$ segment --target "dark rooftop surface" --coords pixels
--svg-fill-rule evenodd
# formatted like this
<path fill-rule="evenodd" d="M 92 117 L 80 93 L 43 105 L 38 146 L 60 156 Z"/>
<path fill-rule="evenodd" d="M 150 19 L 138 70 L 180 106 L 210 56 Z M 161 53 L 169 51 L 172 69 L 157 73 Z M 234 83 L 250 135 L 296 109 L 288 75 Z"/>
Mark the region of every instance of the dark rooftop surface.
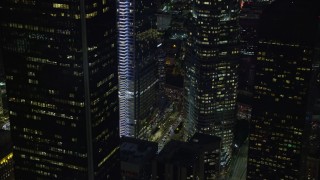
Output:
<path fill-rule="evenodd" d="M 153 157 L 155 156 L 158 149 L 158 147 L 157 143 L 148 141 L 135 139 L 133 138 L 124 137 L 122 138 L 121 139 L 121 152 L 120 150 L 121 157 L 121 161 L 136 163 L 141 163 L 150 162 Z"/>
<path fill-rule="evenodd" d="M 265 39 L 280 40 L 284 42 L 295 42 L 304 44 L 309 45 L 313 45 L 317 41 L 316 34 L 318 33 L 320 18 L 320 0 L 279 0 L 275 1 L 262 13 L 258 31 L 259 36 L 265 38 Z"/>
<path fill-rule="evenodd" d="M 164 162 L 169 162 L 175 164 L 183 165 L 188 166 L 194 164 L 194 163 L 197 158 L 198 150 L 198 148 L 189 143 L 178 141 L 173 140 L 168 143 L 165 146 L 160 153 L 158 157 L 158 160 Z"/>
<path fill-rule="evenodd" d="M 190 140 L 190 142 L 194 142 L 202 145 L 211 144 L 220 144 L 221 138 L 216 136 L 209 135 L 200 133 L 195 133 L 193 137 Z"/>

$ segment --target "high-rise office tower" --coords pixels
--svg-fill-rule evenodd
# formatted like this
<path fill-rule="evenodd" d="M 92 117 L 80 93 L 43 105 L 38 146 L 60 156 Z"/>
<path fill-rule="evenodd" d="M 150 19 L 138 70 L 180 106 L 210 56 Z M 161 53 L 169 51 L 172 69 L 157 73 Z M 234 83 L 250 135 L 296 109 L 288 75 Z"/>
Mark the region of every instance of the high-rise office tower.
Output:
<path fill-rule="evenodd" d="M 192 10 L 191 29 L 189 33 L 189 38 L 187 43 L 186 62 L 185 92 L 186 129 L 188 132 L 188 136 L 192 136 L 194 132 L 199 132 L 218 136 L 222 138 L 222 158 L 221 163 L 223 167 L 230 159 L 232 149 L 233 133 L 232 131 L 235 118 L 235 110 L 237 83 L 237 61 L 239 53 L 239 46 L 238 48 L 239 38 L 238 15 L 239 5 L 236 0 L 218 1 L 197 0 L 193 1 Z"/>
<path fill-rule="evenodd" d="M 263 12 L 258 30 L 258 36 L 259 40 L 256 67 L 256 73 L 254 87 L 253 112 L 250 128 L 247 175 L 247 179 L 298 179 L 300 175 L 302 148 L 305 130 L 304 130 L 308 109 L 308 99 L 310 91 L 310 82 L 312 75 L 312 67 L 314 56 L 318 16 L 315 9 L 320 7 L 317 1 L 289 0 L 280 0 L 273 3 Z"/>
<path fill-rule="evenodd" d="M 118 167 L 114 170 L 118 158 L 119 148 L 119 125 L 117 91 L 118 80 L 117 75 L 116 1 L 98 0 L 86 1 L 60 0 L 54 1 L 32 0 L 21 1 L 11 0 L 0 1 L 1 31 L 1 45 L 5 69 L 8 101 L 9 105 L 16 179 L 99 179 L 116 178 Z"/>
<path fill-rule="evenodd" d="M 257 38 L 257 28 L 261 13 L 262 13 L 264 8 L 271 4 L 268 2 L 247 2 L 242 5 L 241 12 L 239 18 L 239 23 L 241 28 L 240 33 L 240 38 L 241 48 L 240 52 L 241 56 L 239 64 L 239 75 L 238 73 L 239 78 L 238 82 L 237 107 L 237 119 L 244 119 L 250 121 L 251 117 L 252 105 L 254 75 L 254 71 L 256 52 L 256 47 L 258 39 Z"/>
<path fill-rule="evenodd" d="M 320 179 L 320 17 L 318 20 L 318 27 L 319 25 L 317 36 L 316 35 L 317 40 L 313 56 L 315 58 L 312 65 L 312 75 L 310 83 L 310 87 L 308 103 L 308 113 L 305 130 L 306 132 L 305 139 L 303 142 L 302 166 L 301 170 L 302 178 L 300 179 Z"/>
<path fill-rule="evenodd" d="M 157 31 L 152 27 L 156 27 L 155 20 L 156 5 L 153 1 L 147 0 L 136 1 L 132 0 L 118 0 L 118 20 L 119 42 L 118 46 L 119 66 L 119 90 L 120 112 L 120 135 L 146 139 L 151 131 L 151 118 L 149 118 L 154 111 L 157 100 L 158 77 L 157 73 L 158 69 L 156 65 L 157 61 L 156 53 L 157 43 L 156 39 L 157 35 Z"/>
<path fill-rule="evenodd" d="M 303 142 L 305 143 L 303 158 L 303 162 L 302 175 L 303 179 L 320 179 L 320 65 L 320 58 L 318 58 L 319 62 L 313 68 L 313 72 L 314 72 L 312 80 L 312 91 L 309 95 L 313 98 L 309 101 L 310 105 L 309 116 L 306 126 L 306 135 L 307 139 Z M 317 50 L 320 50 L 319 45 Z M 320 56 L 319 52 L 317 55 Z"/>

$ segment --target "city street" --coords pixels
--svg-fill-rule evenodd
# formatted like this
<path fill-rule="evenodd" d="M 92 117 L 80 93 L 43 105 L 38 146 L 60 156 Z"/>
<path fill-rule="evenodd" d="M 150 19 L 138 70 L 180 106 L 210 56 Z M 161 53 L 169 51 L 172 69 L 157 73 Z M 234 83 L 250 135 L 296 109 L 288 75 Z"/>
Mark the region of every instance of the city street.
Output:
<path fill-rule="evenodd" d="M 182 120 L 181 115 L 180 117 L 180 112 L 173 112 L 168 111 L 163 120 L 160 126 L 157 126 L 160 128 L 154 135 L 150 137 L 150 140 L 158 143 L 159 151 L 163 148 L 166 143 L 170 141 L 170 140 L 174 134 L 174 130 L 179 124 Z"/>
<path fill-rule="evenodd" d="M 227 179 L 234 180 L 245 180 L 246 178 L 247 162 L 248 144 L 248 138 L 241 147 L 237 154 L 233 155 L 235 156 L 231 164 L 231 170 L 229 174 L 229 178 Z"/>

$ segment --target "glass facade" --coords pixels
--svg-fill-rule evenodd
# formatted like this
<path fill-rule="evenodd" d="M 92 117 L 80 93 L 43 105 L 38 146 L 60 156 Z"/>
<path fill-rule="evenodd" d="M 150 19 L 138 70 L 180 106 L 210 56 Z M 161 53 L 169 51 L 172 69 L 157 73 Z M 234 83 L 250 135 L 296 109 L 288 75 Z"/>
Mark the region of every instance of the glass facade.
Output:
<path fill-rule="evenodd" d="M 305 141 L 307 141 L 307 136 L 306 125 L 311 121 L 312 113 L 311 107 L 313 99 L 317 97 L 312 90 L 315 83 L 313 79 L 314 74 L 313 65 L 319 57 L 315 52 L 318 39 L 317 32 L 319 21 L 318 17 L 319 12 L 315 7 L 319 7 L 312 2 L 300 1 L 275 1 L 265 10 L 261 16 L 261 20 L 258 31 L 259 42 L 257 47 L 256 68 L 253 96 L 253 103 L 252 118 L 250 126 L 248 158 L 247 173 L 247 179 L 306 179 L 301 177 L 303 173 L 303 156 L 306 156 Z"/>
<path fill-rule="evenodd" d="M 120 111 L 120 136 L 127 136 L 145 139 L 151 131 L 150 116 L 155 109 L 158 93 L 158 72 L 156 55 L 157 41 L 156 42 L 157 32 L 153 27 L 155 27 L 155 19 L 156 5 L 154 2 L 147 0 L 138 1 L 130 0 L 120 0 L 118 3 L 119 51 L 118 50 L 119 62 L 119 89 Z"/>
<path fill-rule="evenodd" d="M 193 1 L 192 10 L 191 29 L 189 33 L 189 38 L 187 43 L 186 64 L 185 92 L 186 129 L 188 132 L 188 136 L 192 136 L 194 132 L 199 132 L 218 136 L 222 138 L 222 154 L 221 165 L 226 166 L 231 156 L 231 152 L 233 139 L 233 127 L 235 119 L 235 111 L 237 87 L 237 74 L 239 50 L 239 40 L 238 13 L 239 9 L 237 1 L 218 1 L 196 0 Z"/>
<path fill-rule="evenodd" d="M 1 43 L 5 69 L 8 101 L 12 135 L 14 145 L 13 152 L 15 164 L 15 175 L 18 180 L 27 177 L 31 179 L 49 179 L 53 178 L 62 179 L 105 179 L 118 173 L 111 170 L 116 165 L 115 160 L 119 151 L 119 125 L 117 92 L 118 88 L 116 33 L 116 1 L 96 0 L 90 1 L 58 0 L 54 1 L 32 0 L 5 0 L 0 2 L 1 22 Z"/>
<path fill-rule="evenodd" d="M 309 105 L 309 110 L 308 114 L 309 114 L 308 120 L 306 124 L 306 140 L 304 140 L 305 147 L 303 157 L 303 162 L 304 160 L 302 171 L 304 179 L 320 179 L 320 58 L 316 58 L 320 56 L 320 41 L 318 41 L 317 48 L 315 48 L 315 54 L 314 52 L 315 61 L 312 68 L 312 75 L 311 82 L 308 105 Z M 318 38 L 320 38 L 320 29 L 319 27 Z"/>
<path fill-rule="evenodd" d="M 269 40 L 271 41 L 260 41 L 258 47 L 258 51 L 256 69 L 256 78 L 254 88 L 253 112 L 251 122 L 248 161 L 248 179 L 266 178 L 285 179 L 294 179 L 299 177 L 300 163 L 300 156 L 302 149 L 303 132 L 307 113 L 307 97 L 309 82 L 311 77 L 312 61 L 312 49 L 295 44 L 289 44 Z M 277 170 L 276 174 L 272 173 Z"/>

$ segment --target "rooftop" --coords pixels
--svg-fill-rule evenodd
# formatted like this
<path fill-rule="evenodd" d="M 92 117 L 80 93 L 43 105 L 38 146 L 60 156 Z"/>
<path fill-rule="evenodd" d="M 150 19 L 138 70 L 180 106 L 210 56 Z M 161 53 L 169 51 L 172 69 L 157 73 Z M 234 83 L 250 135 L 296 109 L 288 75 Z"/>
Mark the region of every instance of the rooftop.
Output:
<path fill-rule="evenodd" d="M 285 42 L 296 42 L 309 45 L 313 45 L 317 40 L 316 35 L 318 31 L 320 21 L 319 17 L 320 13 L 320 0 L 312 0 L 308 1 L 302 0 L 279 0 L 274 2 L 262 13 L 258 32 L 259 36 L 266 39 L 279 40 Z"/>
<path fill-rule="evenodd" d="M 192 144 L 185 142 L 172 140 L 168 143 L 165 146 L 159 154 L 158 157 L 158 161 L 187 166 L 193 165 L 198 157 L 197 154 L 198 156 L 199 151 L 197 147 L 192 145 Z"/>
<path fill-rule="evenodd" d="M 122 161 L 134 163 L 139 163 L 150 162 L 153 157 L 155 156 L 158 149 L 158 147 L 157 143 L 153 142 L 126 137 L 121 138 L 121 153 L 120 151 L 121 161 Z"/>

